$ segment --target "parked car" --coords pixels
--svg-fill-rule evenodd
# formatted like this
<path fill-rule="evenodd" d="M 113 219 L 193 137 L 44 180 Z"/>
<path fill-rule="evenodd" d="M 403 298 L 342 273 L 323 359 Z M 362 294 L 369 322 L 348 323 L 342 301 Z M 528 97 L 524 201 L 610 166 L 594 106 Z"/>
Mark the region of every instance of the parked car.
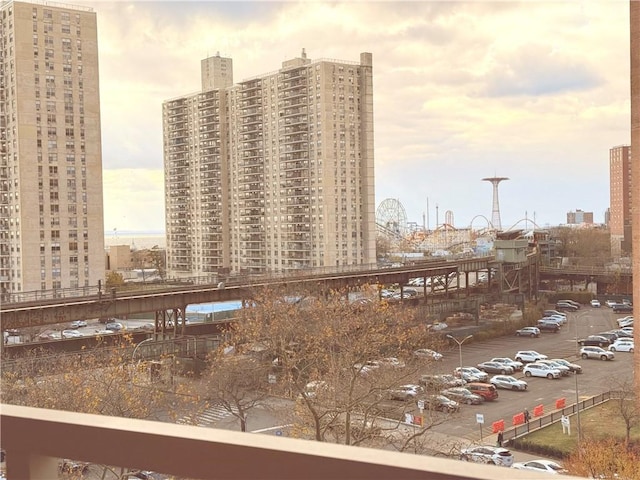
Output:
<path fill-rule="evenodd" d="M 74 321 L 70 324 L 70 328 L 76 329 L 78 328 L 87 327 L 87 322 L 83 320 L 77 320 L 75 321 Z"/>
<path fill-rule="evenodd" d="M 538 459 L 525 462 L 519 462 L 513 463 L 512 468 L 520 470 L 527 470 L 531 471 L 548 473 L 553 474 L 568 474 L 567 470 L 557 463 L 553 461 L 544 459 Z"/>
<path fill-rule="evenodd" d="M 605 304 L 606 306 L 611 308 L 618 303 L 614 300 L 610 299 L 607 299 L 605 302 Z"/>
<path fill-rule="evenodd" d="M 488 362 L 483 362 L 477 365 L 477 368 L 482 371 L 488 373 L 495 373 L 505 375 L 514 373 L 514 368 L 498 362 L 486 361 Z"/>
<path fill-rule="evenodd" d="M 543 315 L 545 317 L 549 316 L 556 315 L 564 316 L 566 320 L 567 315 L 566 313 L 558 311 L 559 310 L 554 310 L 548 309 L 550 310 L 544 310 Z"/>
<path fill-rule="evenodd" d="M 425 406 L 429 409 L 452 413 L 458 411 L 460 407 L 459 403 L 443 395 L 428 395 L 425 400 Z"/>
<path fill-rule="evenodd" d="M 558 314 L 553 314 L 551 315 L 546 315 L 542 318 L 545 319 L 550 319 L 558 322 L 560 326 L 567 324 L 567 320 L 566 316 L 556 315 Z"/>
<path fill-rule="evenodd" d="M 555 362 L 568 367 L 570 371 L 575 373 L 578 374 L 582 373 L 582 368 L 580 365 L 573 363 L 566 361 L 568 360 L 562 359 L 551 359 Z"/>
<path fill-rule="evenodd" d="M 608 331 L 610 332 L 603 332 L 595 334 L 595 335 L 604 337 L 608 339 L 610 343 L 614 343 L 619 337 L 618 334 Z"/>
<path fill-rule="evenodd" d="M 616 313 L 633 313 L 633 306 L 628 304 L 615 304 L 613 307 L 613 312 Z"/>
<path fill-rule="evenodd" d="M 568 376 L 570 372 L 570 368 L 569 367 L 556 362 L 552 360 L 546 359 L 548 360 L 540 360 L 535 363 L 541 363 L 557 369 L 560 370 L 561 374 L 564 376 Z"/>
<path fill-rule="evenodd" d="M 424 393 L 424 388 L 419 385 L 410 384 L 408 385 L 403 385 L 399 387 L 388 390 L 389 397 L 393 400 L 397 400 L 406 401 L 410 400 L 415 399 L 420 395 Z"/>
<path fill-rule="evenodd" d="M 112 331 L 119 331 L 123 330 L 124 326 L 121 323 L 117 322 L 110 322 L 105 325 L 105 330 Z"/>
<path fill-rule="evenodd" d="M 482 371 L 475 367 L 465 366 L 461 368 L 457 367 L 454 371 L 454 375 L 459 376 L 464 379 L 468 382 L 473 381 L 478 381 L 482 382 L 487 381 L 489 377 L 487 373 Z"/>
<path fill-rule="evenodd" d="M 608 347 L 609 351 L 614 352 L 618 351 L 634 353 L 634 342 L 630 341 L 616 341 Z"/>
<path fill-rule="evenodd" d="M 581 346 L 595 346 L 604 347 L 610 345 L 611 342 L 605 337 L 597 335 L 591 335 L 583 339 L 578 340 L 578 344 Z"/>
<path fill-rule="evenodd" d="M 610 333 L 614 333 L 617 335 L 618 339 L 623 338 L 632 338 L 634 337 L 633 332 L 633 330 L 629 331 L 630 330 L 619 329 L 609 330 Z"/>
<path fill-rule="evenodd" d="M 545 377 L 549 379 L 555 379 L 560 378 L 562 374 L 559 369 L 551 367 L 551 366 L 539 363 L 530 363 L 525 366 L 523 370 L 526 377 Z"/>
<path fill-rule="evenodd" d="M 487 446 L 478 446 L 462 449 L 460 456 L 461 460 L 510 467 L 514 463 L 512 453 L 507 449 L 501 447 Z"/>
<path fill-rule="evenodd" d="M 489 383 L 475 382 L 471 382 L 464 386 L 471 392 L 484 398 L 485 401 L 491 401 L 497 399 L 499 395 L 496 388 L 493 384 Z"/>
<path fill-rule="evenodd" d="M 445 388 L 458 387 L 464 386 L 467 383 L 464 379 L 455 377 L 454 375 L 448 374 L 439 374 L 437 375 L 422 375 L 420 379 L 420 384 L 424 385 L 427 389 L 440 390 Z"/>
<path fill-rule="evenodd" d="M 447 397 L 455 400 L 461 403 L 472 405 L 478 405 L 484 402 L 484 398 L 479 395 L 473 393 L 469 390 L 463 387 L 454 387 L 443 390 L 441 393 Z"/>
<path fill-rule="evenodd" d="M 557 302 L 556 305 L 556 309 L 562 311 L 577 311 L 578 307 L 569 303 L 563 302 Z"/>
<path fill-rule="evenodd" d="M 524 327 L 520 329 L 515 332 L 516 336 L 520 336 L 539 337 L 540 335 L 540 330 L 538 327 L 528 326 L 529 327 Z"/>
<path fill-rule="evenodd" d="M 393 357 L 389 357 L 378 360 L 379 364 L 382 367 L 403 368 L 406 364 L 402 361 L 397 358 Z"/>
<path fill-rule="evenodd" d="M 605 350 L 603 348 L 595 346 L 586 346 L 581 348 L 580 354 L 583 359 L 591 359 L 612 360 L 615 358 L 615 354 L 613 352 Z"/>
<path fill-rule="evenodd" d="M 625 317 L 625 318 L 617 320 L 617 323 L 620 328 L 630 327 L 634 327 L 634 322 L 633 317 Z"/>
<path fill-rule="evenodd" d="M 516 371 L 522 370 L 524 364 L 521 362 L 510 359 L 512 358 L 506 357 L 496 357 L 491 359 L 492 362 L 496 362 L 504 364 L 510 366 Z"/>
<path fill-rule="evenodd" d="M 442 354 L 433 350 L 424 348 L 425 349 L 419 349 L 414 351 L 414 356 L 421 358 L 429 359 L 437 361 L 442 360 L 443 356 Z"/>
<path fill-rule="evenodd" d="M 578 309 L 581 308 L 581 304 L 580 303 L 573 300 L 567 299 L 562 299 L 557 301 L 561 303 L 566 303 L 570 304 L 574 306 Z"/>
<path fill-rule="evenodd" d="M 537 328 L 542 332 L 549 332 L 558 333 L 560 330 L 560 325 L 557 321 L 550 319 L 540 319 L 537 323 Z"/>
<path fill-rule="evenodd" d="M 512 376 L 504 375 L 497 375 L 490 378 L 490 383 L 497 388 L 522 391 L 527 389 L 528 385 L 524 380 L 519 380 Z"/>
<path fill-rule="evenodd" d="M 545 355 L 532 350 L 526 351 L 518 351 L 515 356 L 516 361 L 526 363 L 535 362 L 541 359 L 545 359 L 549 358 Z"/>
<path fill-rule="evenodd" d="M 597 299 L 592 299 L 590 302 L 591 307 L 596 308 L 600 308 L 601 306 L 601 304 L 599 300 Z"/>

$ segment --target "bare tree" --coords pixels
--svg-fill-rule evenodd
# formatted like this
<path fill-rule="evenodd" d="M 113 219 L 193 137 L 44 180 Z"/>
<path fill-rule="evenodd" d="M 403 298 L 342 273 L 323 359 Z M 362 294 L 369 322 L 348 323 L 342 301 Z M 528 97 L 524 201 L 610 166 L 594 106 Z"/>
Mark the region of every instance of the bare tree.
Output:
<path fill-rule="evenodd" d="M 252 409 L 259 406 L 265 405 L 267 396 L 268 377 L 270 370 L 269 366 L 248 355 L 229 353 L 220 350 L 212 353 L 209 358 L 210 367 L 206 371 L 204 378 L 207 401 L 220 405 L 228 412 L 239 420 L 242 433 L 246 431 L 247 417 Z"/>
<path fill-rule="evenodd" d="M 631 442 L 631 430 L 635 427 L 640 426 L 640 407 L 635 390 L 635 386 L 632 380 L 622 379 L 617 379 L 610 389 L 617 393 L 610 401 L 616 405 L 616 411 L 624 421 L 626 434 L 625 441 L 628 447 Z"/>
<path fill-rule="evenodd" d="M 273 365 L 281 393 L 297 399 L 294 434 L 313 438 L 319 441 L 331 441 L 354 445 L 362 444 L 379 435 L 383 428 L 378 419 L 382 414 L 401 419 L 411 403 L 390 401 L 390 392 L 404 384 L 415 383 L 420 373 L 424 373 L 425 365 L 413 360 L 412 351 L 417 348 L 429 346 L 435 342 L 435 337 L 427 329 L 425 323 L 415 319 L 411 310 L 376 301 L 349 302 L 347 292 L 322 293 L 274 291 L 257 292 L 252 304 L 241 311 L 233 330 L 232 342 L 236 345 L 261 346 L 261 354 L 266 362 Z M 397 357 L 397 363 L 384 359 Z"/>

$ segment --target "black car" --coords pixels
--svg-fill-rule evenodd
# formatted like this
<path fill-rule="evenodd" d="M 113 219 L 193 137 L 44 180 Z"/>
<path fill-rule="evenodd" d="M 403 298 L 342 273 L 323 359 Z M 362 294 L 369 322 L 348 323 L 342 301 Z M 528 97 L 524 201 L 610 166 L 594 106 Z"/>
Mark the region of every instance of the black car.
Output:
<path fill-rule="evenodd" d="M 577 311 L 579 307 L 576 306 L 572 304 L 563 302 L 559 302 L 557 303 L 556 304 L 556 309 L 560 311 Z"/>
<path fill-rule="evenodd" d="M 615 304 L 613 307 L 613 312 L 616 313 L 633 313 L 633 306 L 628 304 Z"/>
<path fill-rule="evenodd" d="M 604 337 L 608 339 L 610 343 L 614 343 L 619 337 L 618 333 L 612 332 L 604 332 L 595 334 L 596 336 L 600 336 Z"/>
<path fill-rule="evenodd" d="M 585 339 L 581 339 L 577 341 L 580 346 L 598 346 L 603 348 L 606 347 L 611 343 L 608 338 L 602 336 L 596 335 L 590 335 Z"/>
<path fill-rule="evenodd" d="M 459 403 L 443 395 L 429 395 L 425 400 L 426 408 L 446 412 L 455 412 L 459 410 Z"/>

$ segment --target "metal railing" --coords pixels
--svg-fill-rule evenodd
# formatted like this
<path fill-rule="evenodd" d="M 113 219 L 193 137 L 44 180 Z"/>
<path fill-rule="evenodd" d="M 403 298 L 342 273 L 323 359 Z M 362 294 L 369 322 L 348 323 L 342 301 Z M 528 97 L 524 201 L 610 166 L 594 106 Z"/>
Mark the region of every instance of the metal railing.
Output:
<path fill-rule="evenodd" d="M 552 424 L 559 422 L 563 416 L 573 415 L 584 410 L 605 402 L 613 398 L 618 398 L 619 392 L 613 391 L 607 391 L 576 403 L 554 411 L 548 414 L 537 417 L 533 417 L 530 421 L 504 430 L 503 434 L 503 438 L 505 442 L 521 437 L 534 431 L 539 430 Z"/>

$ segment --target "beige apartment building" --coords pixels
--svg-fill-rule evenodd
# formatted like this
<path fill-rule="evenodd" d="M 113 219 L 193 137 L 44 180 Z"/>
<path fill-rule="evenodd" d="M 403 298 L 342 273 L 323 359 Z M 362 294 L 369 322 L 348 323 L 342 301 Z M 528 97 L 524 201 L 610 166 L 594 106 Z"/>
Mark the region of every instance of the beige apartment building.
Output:
<path fill-rule="evenodd" d="M 632 186 L 631 182 L 632 178 L 631 169 L 631 147 L 628 145 L 620 145 L 610 149 L 609 153 L 610 169 L 610 203 L 609 224 L 611 239 L 611 245 L 612 255 L 615 257 L 625 256 L 629 254 L 631 250 L 631 190 Z"/>
<path fill-rule="evenodd" d="M 201 61 L 203 91 L 164 102 L 163 109 L 167 255 L 168 276 L 204 275 L 222 271 L 257 273 L 373 263 L 375 259 L 375 225 L 373 120 L 372 54 L 362 52 L 359 62 L 308 59 L 303 49 L 301 56 L 284 62 L 280 70 L 233 84 L 232 59 L 217 55 Z"/>
<path fill-rule="evenodd" d="M 46 2 L 33 3 L 10 1 L 1 3 L 0 19 L 0 290 L 9 293 L 95 285 L 105 277 L 101 141 L 96 14 L 91 9 Z"/>

